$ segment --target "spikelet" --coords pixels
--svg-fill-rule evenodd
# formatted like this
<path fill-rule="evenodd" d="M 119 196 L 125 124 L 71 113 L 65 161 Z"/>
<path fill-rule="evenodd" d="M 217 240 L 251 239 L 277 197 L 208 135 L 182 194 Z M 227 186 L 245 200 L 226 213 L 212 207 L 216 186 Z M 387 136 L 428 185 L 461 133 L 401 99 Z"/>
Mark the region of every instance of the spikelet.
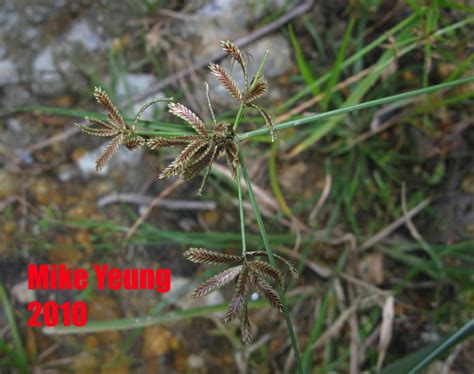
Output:
<path fill-rule="evenodd" d="M 103 129 L 99 129 L 81 125 L 81 124 L 76 123 L 75 125 L 81 129 L 81 131 L 89 135 L 101 137 L 107 137 L 114 136 L 120 133 L 120 132 L 114 129 L 109 129 L 107 128 Z"/>
<path fill-rule="evenodd" d="M 184 253 L 185 258 L 192 262 L 197 263 L 218 264 L 242 262 L 242 256 L 240 256 L 225 254 L 212 251 L 201 248 L 191 248 Z"/>
<path fill-rule="evenodd" d="M 237 317 L 247 303 L 247 297 L 249 286 L 249 268 L 245 265 L 240 274 L 235 288 L 235 292 L 231 300 L 224 319 L 224 322 L 227 323 L 231 321 Z"/>
<path fill-rule="evenodd" d="M 232 173 L 237 173 L 235 168 L 236 162 L 230 157 L 235 158 L 234 154 L 236 154 L 235 134 L 230 124 L 217 124 L 214 115 L 207 91 L 208 87 L 206 84 L 206 91 L 209 102 L 209 106 L 211 111 L 215 126 L 213 133 L 209 134 L 204 123 L 198 116 L 185 106 L 179 103 L 170 103 L 168 106 L 170 113 L 182 119 L 196 131 L 198 135 L 188 135 L 166 138 L 158 137 L 150 140 L 146 143 L 150 149 L 157 149 L 179 145 L 186 145 L 179 155 L 165 168 L 159 176 L 159 178 L 163 178 L 173 176 L 178 176 L 185 180 L 192 179 L 202 171 L 207 168 L 197 195 L 200 195 L 210 173 L 211 167 L 216 158 L 223 154 L 228 158 L 228 162 L 233 164 Z"/>
<path fill-rule="evenodd" d="M 244 309 L 243 314 L 241 328 L 241 334 L 243 342 L 248 345 L 252 342 L 253 338 L 253 334 L 250 322 L 248 315 L 248 309 L 246 303 L 243 308 Z"/>
<path fill-rule="evenodd" d="M 263 261 L 255 260 L 248 262 L 248 265 L 253 272 L 259 275 L 276 281 L 281 284 L 283 283 L 283 274 L 277 269 L 268 263 Z"/>
<path fill-rule="evenodd" d="M 145 139 L 143 137 L 139 136 L 134 136 L 134 137 L 130 139 L 126 142 L 124 143 L 128 150 L 129 149 L 131 151 L 137 150 L 141 148 L 145 143 Z"/>
<path fill-rule="evenodd" d="M 172 147 L 178 145 L 188 144 L 189 143 L 200 139 L 200 136 L 190 135 L 192 136 L 181 136 L 166 138 L 156 137 L 158 138 L 153 138 L 147 141 L 148 147 L 153 150 L 166 147 Z"/>
<path fill-rule="evenodd" d="M 274 139 L 274 124 L 271 116 L 266 110 L 259 106 L 254 104 L 250 104 L 249 106 L 257 110 L 264 119 L 266 125 L 269 129 L 272 141 L 273 143 Z"/>
<path fill-rule="evenodd" d="M 279 295 L 277 291 L 267 282 L 263 279 L 256 275 L 252 277 L 252 282 L 257 292 L 269 302 L 271 306 L 281 312 L 283 311 L 283 305 Z"/>
<path fill-rule="evenodd" d="M 169 112 L 174 115 L 182 119 L 188 123 L 199 135 L 203 137 L 207 137 L 208 133 L 204 123 L 198 116 L 185 106 L 179 103 L 168 103 Z"/>
<path fill-rule="evenodd" d="M 221 46 L 234 60 L 238 62 L 242 69 L 244 76 L 244 84 L 243 93 L 241 93 L 232 77 L 220 66 L 213 63 L 209 65 L 209 67 L 212 73 L 229 93 L 233 97 L 237 100 L 244 106 L 255 108 L 264 119 L 265 123 L 268 128 L 273 142 L 275 138 L 274 135 L 274 126 L 273 121 L 268 111 L 252 103 L 265 94 L 268 90 L 268 86 L 263 74 L 258 73 L 254 76 L 249 85 L 246 62 L 242 54 L 235 44 L 229 41 L 221 41 Z"/>
<path fill-rule="evenodd" d="M 204 296 L 218 289 L 227 284 L 233 280 L 242 272 L 243 266 L 239 265 L 225 270 L 215 275 L 207 280 L 201 284 L 192 292 L 191 297 L 196 298 Z"/>
<path fill-rule="evenodd" d="M 111 122 L 106 122 L 99 119 L 91 118 L 86 116 L 85 118 L 90 124 L 95 125 L 102 128 L 107 129 L 119 131 L 123 130 L 118 126 Z"/>
<path fill-rule="evenodd" d="M 245 103 L 248 104 L 252 103 L 254 101 L 265 94 L 266 93 L 268 88 L 266 80 L 262 77 L 254 84 L 252 84 L 252 86 L 249 91 L 246 95 L 244 99 Z"/>
<path fill-rule="evenodd" d="M 185 169 L 187 164 L 198 151 L 200 150 L 209 148 L 209 144 L 207 142 L 200 140 L 189 143 L 174 161 L 161 173 L 159 177 L 160 179 L 171 176 L 176 175 L 180 173 Z"/>
<path fill-rule="evenodd" d="M 120 134 L 112 138 L 96 161 L 96 170 L 99 171 L 108 163 L 117 150 L 120 145 L 123 141 L 123 136 Z"/>
<path fill-rule="evenodd" d="M 119 146 L 123 144 L 130 150 L 136 150 L 142 147 L 146 142 L 144 138 L 134 133 L 134 126 L 131 127 L 126 124 L 122 116 L 118 110 L 114 105 L 105 91 L 99 87 L 95 87 L 94 92 L 94 96 L 99 104 L 101 104 L 107 110 L 107 122 L 100 119 L 85 117 L 91 126 L 84 126 L 80 124 L 76 124 L 84 133 L 95 136 L 102 137 L 112 137 L 112 138 L 96 161 L 96 170 L 99 171 L 108 163 L 116 152 Z M 136 118 L 136 122 L 146 108 L 159 100 L 156 100 L 145 105 L 139 112 Z M 159 99 L 160 101 L 169 99 Z"/>
<path fill-rule="evenodd" d="M 257 260 L 248 261 L 248 257 L 264 256 L 267 252 L 259 251 L 246 252 L 245 256 L 230 255 L 212 251 L 202 248 L 190 248 L 183 254 L 187 259 L 195 263 L 205 263 L 213 265 L 232 263 L 238 263 L 239 265 L 229 268 L 212 277 L 197 287 L 192 293 L 192 297 L 198 297 L 206 295 L 227 284 L 237 278 L 235 285 L 235 290 L 223 320 L 227 323 L 239 317 L 241 318 L 241 331 L 242 339 L 247 345 L 251 341 L 253 336 L 247 309 L 247 298 L 252 285 L 258 293 L 269 302 L 271 306 L 281 312 L 284 308 L 279 294 L 263 277 L 276 281 L 278 285 L 283 283 L 283 276 L 280 271 L 268 263 Z M 287 264 L 291 272 L 295 271 L 290 262 L 278 255 L 273 255 L 277 258 Z"/>
<path fill-rule="evenodd" d="M 238 101 L 242 101 L 242 95 L 236 83 L 227 71 L 218 64 L 210 63 L 209 68 L 212 73 L 222 85 L 229 93 L 232 97 Z"/>
<path fill-rule="evenodd" d="M 122 116 L 114 105 L 105 91 L 100 87 L 95 87 L 94 91 L 94 95 L 98 103 L 104 106 L 107 111 L 110 122 L 122 129 L 126 129 L 126 126 Z"/>
<path fill-rule="evenodd" d="M 298 279 L 299 275 L 296 269 L 292 263 L 283 257 L 279 255 L 274 253 L 273 257 L 279 260 L 285 264 L 290 272 L 293 278 Z M 250 251 L 252 252 L 247 252 L 246 255 L 247 257 L 260 256 L 267 256 L 267 253 L 264 251 Z"/>
<path fill-rule="evenodd" d="M 197 193 L 198 196 L 201 196 L 205 185 L 210 174 L 212 166 L 213 163 L 218 156 L 220 152 L 217 146 L 213 148 L 207 167 L 206 172 L 203 178 L 200 186 Z"/>
<path fill-rule="evenodd" d="M 238 158 L 238 154 L 233 150 L 235 149 L 229 149 L 232 147 L 227 147 L 225 151 L 226 155 L 227 163 L 231 171 L 232 178 L 236 178 L 237 170 L 240 165 L 239 159 Z"/>
<path fill-rule="evenodd" d="M 248 85 L 248 80 L 247 67 L 246 62 L 242 54 L 236 45 L 229 41 L 221 41 L 221 46 L 233 59 L 239 63 L 243 72 L 244 76 L 245 87 L 245 91 L 247 91 Z"/>
<path fill-rule="evenodd" d="M 190 163 L 182 173 L 181 176 L 184 180 L 190 180 L 197 176 L 197 175 L 207 167 L 208 167 L 211 161 L 211 155 L 209 151 L 206 155 L 196 162 Z"/>

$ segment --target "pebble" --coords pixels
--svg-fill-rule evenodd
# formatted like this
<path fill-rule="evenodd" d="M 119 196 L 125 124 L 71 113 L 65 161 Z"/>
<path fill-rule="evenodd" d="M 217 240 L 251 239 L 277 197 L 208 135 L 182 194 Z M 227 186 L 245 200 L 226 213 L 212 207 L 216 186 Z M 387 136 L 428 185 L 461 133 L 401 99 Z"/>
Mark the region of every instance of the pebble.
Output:
<path fill-rule="evenodd" d="M 65 164 L 58 167 L 57 175 L 59 180 L 64 183 L 69 181 L 75 176 L 77 172 L 72 166 L 68 164 Z"/>
<path fill-rule="evenodd" d="M 81 174 L 84 178 L 88 178 L 93 175 L 106 175 L 110 167 L 110 163 L 105 166 L 104 168 L 99 171 L 96 171 L 96 161 L 105 147 L 107 143 L 105 143 L 101 146 L 91 151 L 84 153 L 81 157 L 76 160 L 76 164 Z"/>
<path fill-rule="evenodd" d="M 66 43 L 72 43 L 81 45 L 84 49 L 88 51 L 92 51 L 106 47 L 107 43 L 96 33 L 93 30 L 87 20 L 82 19 L 78 22 L 74 23 L 70 29 L 66 34 L 64 38 Z"/>
<path fill-rule="evenodd" d="M 173 336 L 171 332 L 165 328 L 159 325 L 155 325 L 146 327 L 144 333 L 144 343 L 142 349 L 142 357 L 148 357 L 161 356 L 178 347 L 178 341 L 177 337 Z"/>
<path fill-rule="evenodd" d="M 148 74 L 131 73 L 121 77 L 116 88 L 116 94 L 120 97 L 132 97 L 136 95 L 139 95 L 149 90 L 157 81 L 154 75 Z M 159 99 L 165 97 L 164 93 L 158 92 L 153 99 L 148 99 L 134 104 L 130 110 L 124 109 L 124 113 L 133 119 L 142 107 L 154 99 Z M 163 110 L 167 107 L 165 102 L 158 102 L 144 112 L 141 117 L 142 120 L 152 120 L 154 117 L 155 111 L 159 110 Z"/>
<path fill-rule="evenodd" d="M 256 70 L 260 61 L 263 57 L 267 49 L 270 48 L 269 53 L 264 68 L 264 75 L 268 78 L 274 78 L 282 75 L 292 68 L 293 64 L 292 59 L 292 52 L 289 44 L 286 38 L 280 34 L 275 34 L 261 39 L 257 42 L 249 46 L 248 51 L 256 62 L 254 65 L 254 70 Z"/>
<path fill-rule="evenodd" d="M 191 354 L 188 358 L 187 360 L 189 369 L 193 370 L 197 370 L 202 369 L 205 365 L 204 357 L 193 354 Z"/>
<path fill-rule="evenodd" d="M 144 153 L 144 148 L 138 150 L 130 151 L 124 146 L 120 146 L 119 148 L 110 161 L 104 168 L 99 171 L 96 171 L 96 161 L 110 140 L 104 142 L 102 145 L 95 149 L 85 153 L 76 160 L 76 164 L 82 177 L 87 179 L 94 175 L 107 175 L 111 169 L 124 166 L 131 167 L 139 165 Z M 69 173 L 62 177 L 68 178 L 74 176 Z"/>
<path fill-rule="evenodd" d="M 67 82 L 65 82 L 58 70 L 55 62 L 54 53 L 54 47 L 51 45 L 43 49 L 35 58 L 32 65 L 33 73 L 33 80 L 32 89 L 37 94 L 53 95 L 58 94 L 65 90 L 67 86 Z"/>
<path fill-rule="evenodd" d="M 247 33 L 246 26 L 246 16 L 247 14 L 245 2 L 237 0 L 211 0 L 205 5 L 197 10 L 195 13 L 196 18 L 184 23 L 180 25 L 179 32 L 184 38 L 194 38 L 196 42 L 194 49 L 194 53 L 199 57 L 206 58 L 215 52 L 221 40 L 231 39 L 235 39 Z"/>
<path fill-rule="evenodd" d="M 11 290 L 11 294 L 15 297 L 18 302 L 22 304 L 27 304 L 28 302 L 36 300 L 36 296 L 35 291 L 28 288 L 28 282 L 29 281 L 25 280 L 23 281 L 18 283 L 13 286 Z"/>
<path fill-rule="evenodd" d="M 15 64 L 10 60 L 4 60 L 0 61 L 0 87 L 10 84 L 16 83 L 18 80 L 18 73 L 16 69 Z"/>

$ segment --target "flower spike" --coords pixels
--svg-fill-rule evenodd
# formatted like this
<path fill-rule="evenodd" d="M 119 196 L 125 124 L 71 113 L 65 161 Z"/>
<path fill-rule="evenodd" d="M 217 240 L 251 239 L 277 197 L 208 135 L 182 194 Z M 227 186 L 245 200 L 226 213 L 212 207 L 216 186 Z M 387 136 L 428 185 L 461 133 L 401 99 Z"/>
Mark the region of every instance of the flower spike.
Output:
<path fill-rule="evenodd" d="M 255 251 L 249 252 L 244 256 L 226 254 L 209 250 L 202 248 L 191 248 L 183 254 L 187 259 L 195 263 L 205 263 L 214 265 L 221 264 L 232 264 L 235 265 L 215 275 L 200 285 L 192 292 L 191 296 L 195 298 L 206 295 L 212 292 L 236 279 L 235 287 L 235 291 L 225 315 L 224 321 L 227 323 L 239 317 L 241 318 L 241 330 L 242 340 L 248 345 L 251 341 L 253 336 L 247 309 L 247 299 L 251 286 L 264 298 L 267 300 L 272 307 L 280 312 L 283 312 L 283 305 L 279 294 L 265 278 L 274 281 L 278 284 L 282 285 L 283 281 L 283 274 L 277 269 L 268 263 L 260 260 L 248 260 L 250 258 L 267 254 L 262 251 Z M 275 256 L 288 265 L 291 272 L 293 267 L 288 261 L 280 256 Z"/>

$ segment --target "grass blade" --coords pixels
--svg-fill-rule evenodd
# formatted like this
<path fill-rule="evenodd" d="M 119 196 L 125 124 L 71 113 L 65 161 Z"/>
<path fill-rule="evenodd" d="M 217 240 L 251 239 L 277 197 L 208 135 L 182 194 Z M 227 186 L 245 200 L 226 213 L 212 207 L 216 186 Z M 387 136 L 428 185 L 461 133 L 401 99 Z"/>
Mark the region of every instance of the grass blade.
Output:
<path fill-rule="evenodd" d="M 44 334 L 54 335 L 93 333 L 107 331 L 114 331 L 127 330 L 146 327 L 152 325 L 168 323 L 198 317 L 206 317 L 213 313 L 226 311 L 228 304 L 223 303 L 214 305 L 193 308 L 182 310 L 167 312 L 163 312 L 158 315 L 141 317 L 116 319 L 95 321 L 89 321 L 86 326 L 80 327 L 71 326 L 69 327 L 59 326 L 51 328 L 43 328 Z M 269 306 L 267 302 L 262 300 L 248 302 L 248 307 L 252 309 L 257 309 Z M 292 304 L 307 296 L 290 298 L 289 300 Z"/>
<path fill-rule="evenodd" d="M 314 84 L 315 80 L 310 68 L 305 59 L 301 46 L 295 33 L 292 25 L 290 24 L 288 28 L 289 32 L 290 41 L 293 47 L 298 68 L 304 81 L 307 86 L 311 86 L 311 92 L 313 96 L 317 96 L 320 92 L 318 86 Z"/>
<path fill-rule="evenodd" d="M 298 119 L 285 122 L 275 126 L 275 130 L 282 130 L 288 128 L 301 126 L 309 123 L 328 118 L 341 115 L 359 110 L 378 106 L 421 95 L 426 94 L 460 85 L 469 83 L 474 81 L 474 76 L 470 76 L 465 78 L 447 82 L 436 85 L 386 97 L 369 101 L 330 111 Z M 238 136 L 238 140 L 244 140 L 254 136 L 267 134 L 270 131 L 266 128 L 262 128 L 250 131 L 243 133 Z"/>
<path fill-rule="evenodd" d="M 323 111 L 327 110 L 328 105 L 332 96 L 334 87 L 338 81 L 341 73 L 343 60 L 347 49 L 355 22 L 354 18 L 352 18 L 344 34 L 343 38 L 342 43 L 338 51 L 335 62 L 330 72 L 329 81 L 326 87 L 325 92 L 325 96 L 321 103 L 321 107 Z"/>
<path fill-rule="evenodd" d="M 439 342 L 429 345 L 418 351 L 390 365 L 382 370 L 381 374 L 392 374 L 405 373 L 414 374 L 418 373 L 429 364 L 453 346 L 461 342 L 470 336 L 474 334 L 474 320 L 471 320 L 459 329 Z"/>
<path fill-rule="evenodd" d="M 15 349 L 15 353 L 17 360 L 17 364 L 19 368 L 22 373 L 27 373 L 28 361 L 22 342 L 20 333 L 17 326 L 15 318 L 13 309 L 10 302 L 7 294 L 4 288 L 3 284 L 0 283 L 0 300 L 4 307 L 4 311 L 6 318 L 12 337 Z"/>

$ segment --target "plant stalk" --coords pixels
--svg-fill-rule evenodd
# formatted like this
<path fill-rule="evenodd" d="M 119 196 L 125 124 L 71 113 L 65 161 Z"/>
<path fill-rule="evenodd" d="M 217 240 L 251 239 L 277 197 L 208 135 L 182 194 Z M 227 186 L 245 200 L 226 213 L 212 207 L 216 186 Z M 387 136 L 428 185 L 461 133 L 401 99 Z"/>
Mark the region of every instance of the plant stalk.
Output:
<path fill-rule="evenodd" d="M 251 203 L 263 241 L 269 262 L 272 266 L 277 267 L 266 231 L 263 221 L 252 186 L 251 181 L 246 168 L 244 159 L 240 150 L 240 146 L 238 146 L 241 167 L 246 184 L 248 193 Z M 293 350 L 299 374 L 303 374 L 303 370 L 296 337 L 290 315 L 289 310 L 284 291 L 281 285 L 277 284 L 277 289 L 283 305 L 283 311 L 287 325 Z"/>
<path fill-rule="evenodd" d="M 242 250 L 242 256 L 244 256 L 245 258 L 246 252 L 246 245 L 245 228 L 244 211 L 243 198 L 241 180 L 241 173 L 240 166 L 237 170 L 236 176 L 237 184 L 238 196 L 239 204 L 240 226 L 241 230 Z"/>

